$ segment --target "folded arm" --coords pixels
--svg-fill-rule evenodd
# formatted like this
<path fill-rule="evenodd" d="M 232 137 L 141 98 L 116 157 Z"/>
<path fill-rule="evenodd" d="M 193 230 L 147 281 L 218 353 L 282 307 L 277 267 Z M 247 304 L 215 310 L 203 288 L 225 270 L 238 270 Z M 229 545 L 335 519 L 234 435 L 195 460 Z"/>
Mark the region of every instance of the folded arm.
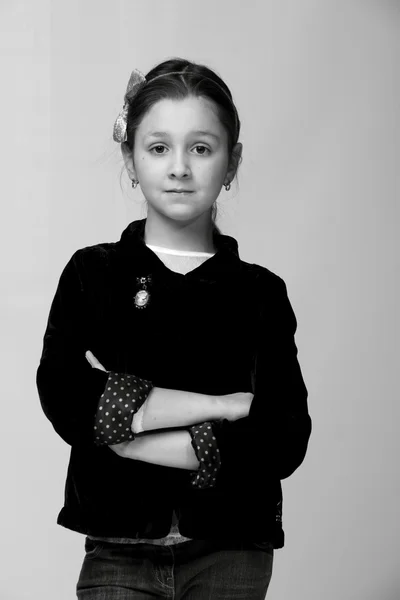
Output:
<path fill-rule="evenodd" d="M 95 420 L 95 444 L 107 446 L 121 457 L 177 468 L 193 470 L 192 484 L 198 487 L 207 487 L 215 484 L 215 477 L 220 465 L 219 450 L 212 432 L 212 422 L 198 423 L 203 419 L 221 419 L 231 414 L 234 419 L 234 410 L 229 411 L 229 397 L 220 397 L 162 388 L 153 388 L 144 403 L 142 396 L 151 383 L 132 376 L 110 372 L 105 391 L 101 397 Z M 135 417 L 141 412 L 140 427 L 135 428 Z M 246 411 L 246 402 L 240 401 L 239 410 Z M 173 426 L 175 430 L 166 432 L 162 430 Z M 178 429 L 189 425 L 188 431 Z M 142 403 L 139 411 L 135 412 L 139 403 Z M 233 406 L 236 399 L 231 398 L 231 406 Z M 157 427 L 157 433 L 150 432 Z M 136 433 L 133 441 L 132 430 Z M 145 431 L 148 426 L 151 431 Z"/>
<path fill-rule="evenodd" d="M 138 412 L 134 415 L 131 428 L 134 433 L 174 427 L 183 427 L 199 423 L 205 421 L 224 418 L 226 414 L 222 400 L 219 396 L 210 395 L 179 390 L 157 387 L 153 387 L 146 400 Z"/>
<path fill-rule="evenodd" d="M 191 484 L 198 488 L 215 487 L 217 475 L 221 465 L 220 452 L 213 431 L 213 422 L 205 422 L 191 427 L 187 430 L 176 430 L 165 432 L 139 434 L 134 441 L 129 441 L 108 446 L 108 447 L 121 457 L 171 467 L 192 470 Z"/>
<path fill-rule="evenodd" d="M 161 432 L 139 436 L 133 441 L 110 445 L 112 450 L 122 457 L 160 465 L 191 470 L 195 470 L 199 468 L 199 463 L 191 443 L 191 437 L 189 432 L 184 430 L 176 431 Z"/>

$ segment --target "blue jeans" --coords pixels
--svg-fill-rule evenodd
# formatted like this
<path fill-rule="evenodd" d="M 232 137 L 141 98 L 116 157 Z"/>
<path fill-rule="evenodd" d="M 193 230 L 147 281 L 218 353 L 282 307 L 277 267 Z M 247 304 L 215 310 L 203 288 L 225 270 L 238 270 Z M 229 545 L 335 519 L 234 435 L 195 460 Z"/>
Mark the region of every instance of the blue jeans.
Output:
<path fill-rule="evenodd" d="M 86 553 L 77 585 L 77 597 L 82 600 L 139 600 L 161 598 L 176 600 L 264 600 L 272 574 L 274 550 L 270 542 L 237 542 L 221 540 L 192 540 L 169 546 L 161 546 L 144 543 L 134 544 L 123 544 L 96 541 L 86 538 L 85 547 Z"/>

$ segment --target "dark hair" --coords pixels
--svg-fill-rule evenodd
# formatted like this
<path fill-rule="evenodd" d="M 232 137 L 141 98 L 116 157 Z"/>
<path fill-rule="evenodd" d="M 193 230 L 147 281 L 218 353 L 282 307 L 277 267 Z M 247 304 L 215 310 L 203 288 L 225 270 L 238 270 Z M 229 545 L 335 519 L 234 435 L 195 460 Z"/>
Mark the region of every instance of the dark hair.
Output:
<path fill-rule="evenodd" d="M 238 141 L 240 130 L 240 120 L 229 89 L 222 79 L 208 67 L 179 58 L 175 58 L 162 62 L 149 71 L 146 76 L 146 84 L 142 86 L 129 104 L 127 118 L 127 145 L 132 152 L 135 133 L 145 115 L 153 105 L 162 99 L 182 99 L 189 96 L 204 97 L 210 100 L 215 104 L 220 122 L 226 131 L 228 140 L 228 153 L 230 157 L 234 147 Z M 211 215 L 213 227 L 217 233 L 221 233 L 215 222 L 217 207 L 214 203 Z"/>

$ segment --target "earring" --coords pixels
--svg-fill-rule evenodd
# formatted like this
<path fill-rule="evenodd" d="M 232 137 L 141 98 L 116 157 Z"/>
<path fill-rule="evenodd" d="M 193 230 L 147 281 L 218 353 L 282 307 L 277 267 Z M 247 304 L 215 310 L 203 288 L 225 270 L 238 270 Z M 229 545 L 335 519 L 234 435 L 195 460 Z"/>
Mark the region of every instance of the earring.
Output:
<path fill-rule="evenodd" d="M 132 187 L 134 190 L 137 186 L 139 182 L 138 180 L 132 179 Z"/>
<path fill-rule="evenodd" d="M 226 191 L 229 191 L 231 187 L 231 184 L 229 183 L 225 184 L 224 184 Z"/>

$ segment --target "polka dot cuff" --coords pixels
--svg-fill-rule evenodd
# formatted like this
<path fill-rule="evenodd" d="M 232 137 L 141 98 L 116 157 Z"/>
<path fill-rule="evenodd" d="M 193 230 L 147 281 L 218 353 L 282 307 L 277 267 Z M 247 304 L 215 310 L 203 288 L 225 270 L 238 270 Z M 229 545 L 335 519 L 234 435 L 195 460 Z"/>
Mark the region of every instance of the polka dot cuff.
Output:
<path fill-rule="evenodd" d="M 96 445 L 107 445 L 114 444 L 134 439 L 134 435 L 131 430 L 133 416 L 139 409 L 147 398 L 153 387 L 153 385 L 150 381 L 136 377 L 132 375 L 110 371 L 104 392 L 101 396 L 97 411 L 95 418 L 94 431 L 94 441 Z"/>
<path fill-rule="evenodd" d="M 191 436 L 191 443 L 193 448 L 200 463 L 198 471 L 192 471 L 192 477 L 191 481 L 193 486 L 200 489 L 214 487 L 216 483 L 216 477 L 221 465 L 220 452 L 217 446 L 217 442 L 212 429 L 212 422 L 207 422 L 190 427 L 189 432 Z"/>

